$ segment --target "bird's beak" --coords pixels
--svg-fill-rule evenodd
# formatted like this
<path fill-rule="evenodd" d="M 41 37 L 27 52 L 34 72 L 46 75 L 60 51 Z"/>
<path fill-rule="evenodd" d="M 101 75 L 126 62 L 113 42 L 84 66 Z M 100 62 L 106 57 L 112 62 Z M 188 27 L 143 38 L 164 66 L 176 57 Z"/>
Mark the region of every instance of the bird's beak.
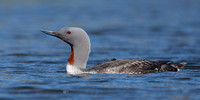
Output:
<path fill-rule="evenodd" d="M 43 30 L 41 29 L 40 31 L 48 35 L 55 36 L 57 37 L 58 35 L 58 33 L 54 31 Z"/>

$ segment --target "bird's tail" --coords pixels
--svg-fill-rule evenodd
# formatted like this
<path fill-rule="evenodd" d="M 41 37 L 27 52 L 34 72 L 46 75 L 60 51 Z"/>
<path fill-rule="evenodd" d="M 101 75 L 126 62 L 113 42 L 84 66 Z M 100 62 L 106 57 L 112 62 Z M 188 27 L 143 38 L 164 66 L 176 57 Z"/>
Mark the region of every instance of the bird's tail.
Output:
<path fill-rule="evenodd" d="M 160 71 L 172 71 L 177 72 L 184 67 L 187 63 L 185 62 L 181 62 L 183 63 L 174 63 L 166 64 L 162 65 Z"/>

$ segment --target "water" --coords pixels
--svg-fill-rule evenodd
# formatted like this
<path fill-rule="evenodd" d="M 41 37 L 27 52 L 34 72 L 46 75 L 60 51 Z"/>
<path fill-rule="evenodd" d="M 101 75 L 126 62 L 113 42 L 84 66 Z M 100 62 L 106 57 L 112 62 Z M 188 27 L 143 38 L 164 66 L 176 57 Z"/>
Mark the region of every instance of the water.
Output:
<path fill-rule="evenodd" d="M 114 100 L 129 99 L 152 100 L 156 99 L 165 100 L 169 99 L 176 100 L 196 100 L 200 99 L 200 53 L 200 38 L 200 19 L 200 9 L 200 0 L 164 0 L 166 1 L 154 0 L 149 1 L 143 0 L 103 0 L 99 1 L 89 0 L 77 0 L 69 1 L 61 0 L 57 1 L 39 0 L 23 0 L 19 1 L 15 0 L 10 1 L 6 0 L 1 0 L 0 7 L 0 85 L 0 100 L 6 100 L 15 99 L 19 100 L 36 99 L 76 99 L 116 99 Z M 105 74 L 80 76 L 70 76 L 65 73 L 65 65 L 70 52 L 69 46 L 61 40 L 44 34 L 39 31 L 41 29 L 57 30 L 66 26 L 75 26 L 84 28 L 89 34 L 92 43 L 91 52 L 87 67 L 91 67 L 104 62 L 113 58 L 121 59 L 124 58 L 141 59 L 158 60 L 169 60 L 179 62 L 188 62 L 187 66 L 181 71 L 176 73 L 172 72 L 156 73 L 141 75 L 109 75 Z"/>

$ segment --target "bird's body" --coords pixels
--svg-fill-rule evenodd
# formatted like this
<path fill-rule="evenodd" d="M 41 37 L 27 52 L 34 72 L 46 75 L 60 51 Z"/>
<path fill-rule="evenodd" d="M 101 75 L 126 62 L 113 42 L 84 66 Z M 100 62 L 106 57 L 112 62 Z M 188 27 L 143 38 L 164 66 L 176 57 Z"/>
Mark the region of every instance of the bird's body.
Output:
<path fill-rule="evenodd" d="M 66 68 L 66 69 L 69 74 L 81 74 L 85 73 L 92 74 L 143 74 L 157 72 L 170 71 L 174 71 L 176 72 L 183 68 L 186 63 L 176 63 L 165 61 L 155 61 L 145 60 L 125 59 L 118 59 L 120 60 L 113 59 L 104 63 L 98 65 L 94 67 L 87 69 L 86 70 L 86 66 L 89 54 L 90 54 L 90 40 L 87 34 L 83 29 L 74 27 L 66 27 L 56 31 L 52 31 L 40 30 L 43 32 L 49 35 L 55 36 L 61 39 L 67 43 L 71 46 L 71 54 L 70 54 Z"/>
<path fill-rule="evenodd" d="M 178 63 L 174 63 L 165 61 L 157 61 L 143 60 L 125 59 L 121 59 L 117 60 L 113 60 L 103 63 L 91 68 L 87 69 L 86 72 L 91 73 L 96 73 L 96 74 L 100 73 L 105 74 L 103 73 L 110 74 L 142 74 L 158 72 L 169 71 L 178 71 L 183 67 L 184 63 L 179 63 L 181 64 L 175 65 Z"/>
<path fill-rule="evenodd" d="M 95 66 L 87 69 L 74 69 L 77 68 L 70 65 L 67 66 L 67 70 L 70 72 L 78 74 L 81 73 L 98 74 L 142 74 L 153 73 L 157 72 L 172 71 L 176 72 L 178 71 L 182 68 L 184 67 L 185 63 L 175 63 L 167 61 L 155 61 L 145 60 L 127 59 L 120 59 L 118 60 L 114 59 L 101 64 Z M 73 71 L 75 72 L 72 72 Z"/>

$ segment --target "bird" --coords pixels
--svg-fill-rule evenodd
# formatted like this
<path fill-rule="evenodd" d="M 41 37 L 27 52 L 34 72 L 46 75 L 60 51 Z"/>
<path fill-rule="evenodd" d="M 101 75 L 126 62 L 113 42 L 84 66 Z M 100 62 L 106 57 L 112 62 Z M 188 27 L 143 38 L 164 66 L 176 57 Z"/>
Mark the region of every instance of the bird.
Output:
<path fill-rule="evenodd" d="M 84 74 L 145 74 L 159 72 L 170 71 L 177 72 L 181 69 L 187 64 L 186 62 L 176 63 L 168 61 L 155 61 L 139 59 L 112 59 L 103 63 L 87 69 L 86 67 L 91 48 L 90 49 L 91 46 L 90 39 L 86 31 L 81 28 L 77 27 L 65 27 L 56 31 L 52 31 L 46 30 L 41 29 L 40 31 L 48 35 L 50 35 L 58 38 L 69 44 L 71 48 L 71 52 L 66 66 L 66 72 L 71 75 Z"/>

